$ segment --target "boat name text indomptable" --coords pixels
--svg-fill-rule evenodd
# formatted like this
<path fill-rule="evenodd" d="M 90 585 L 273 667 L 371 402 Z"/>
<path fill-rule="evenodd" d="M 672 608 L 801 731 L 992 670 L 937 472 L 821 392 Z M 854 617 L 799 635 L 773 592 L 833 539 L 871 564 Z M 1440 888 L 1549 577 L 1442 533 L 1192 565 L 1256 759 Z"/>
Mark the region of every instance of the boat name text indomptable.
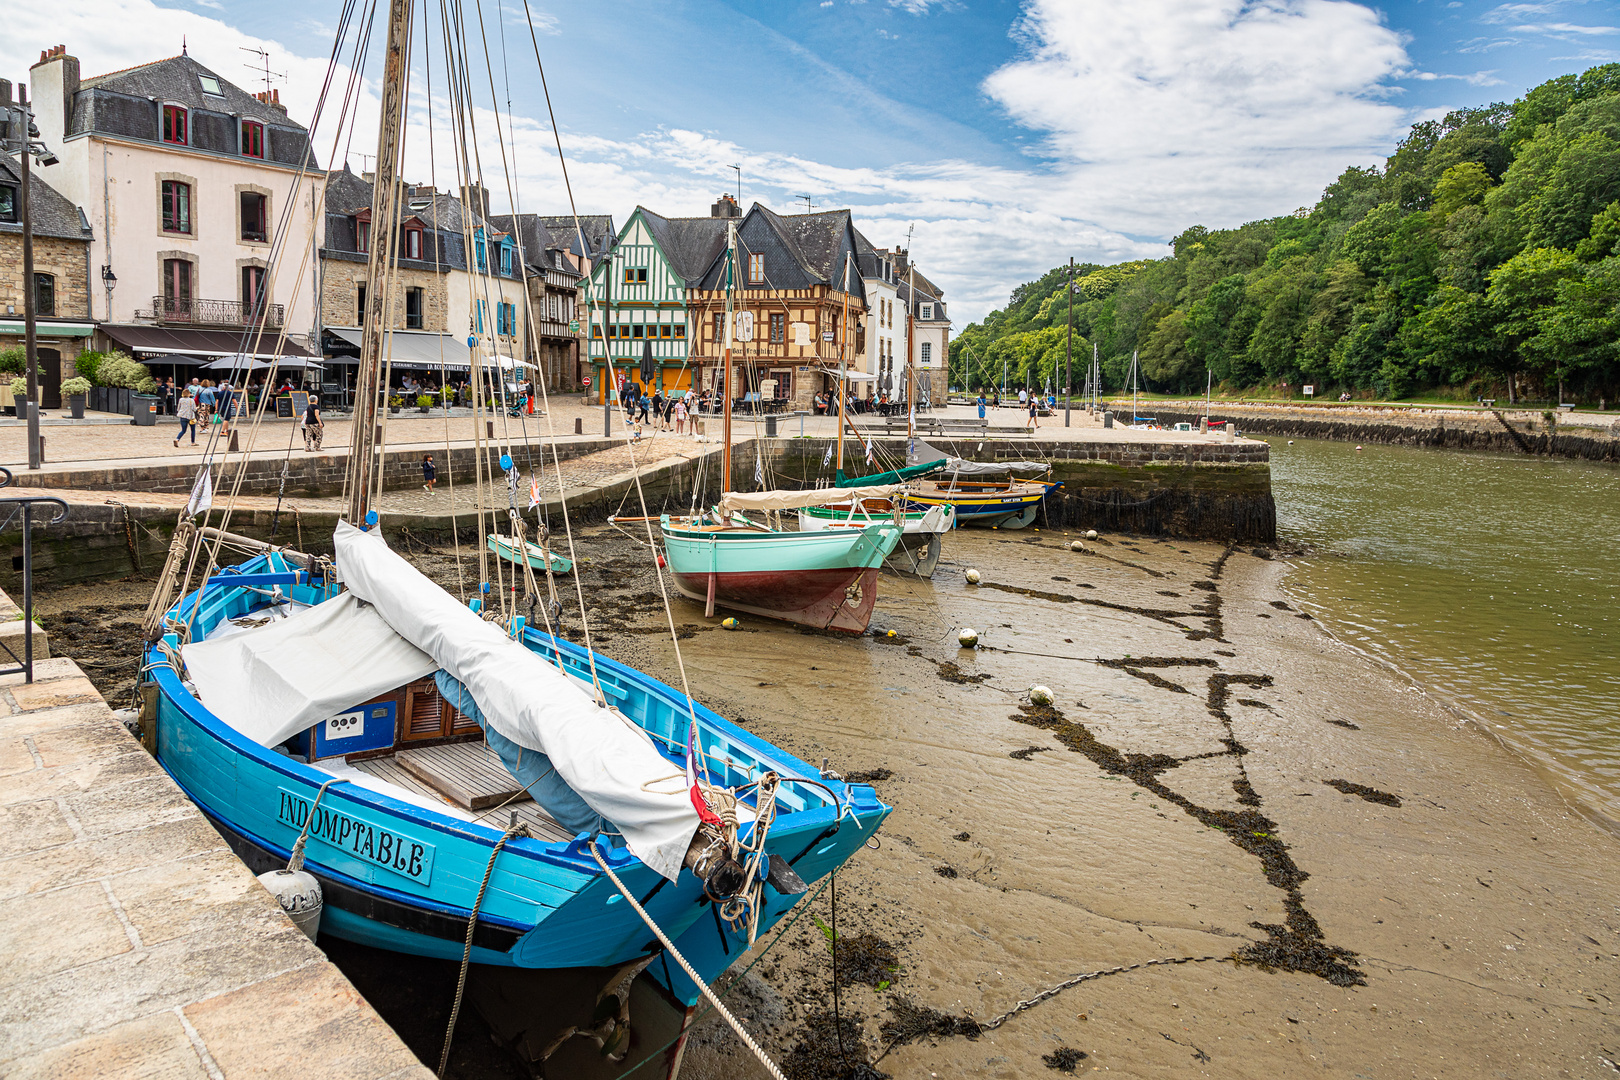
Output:
<path fill-rule="evenodd" d="M 430 882 L 434 852 L 434 847 L 350 817 L 322 806 L 310 831 L 310 836 L 424 885 Z M 278 820 L 300 830 L 304 827 L 310 812 L 311 801 L 285 789 L 279 789 Z"/>

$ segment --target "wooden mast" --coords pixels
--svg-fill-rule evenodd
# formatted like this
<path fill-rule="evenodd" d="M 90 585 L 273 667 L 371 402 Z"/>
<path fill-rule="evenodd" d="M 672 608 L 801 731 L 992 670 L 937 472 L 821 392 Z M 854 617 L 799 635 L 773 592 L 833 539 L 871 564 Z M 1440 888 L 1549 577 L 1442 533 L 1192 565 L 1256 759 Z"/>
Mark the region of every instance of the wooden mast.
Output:
<path fill-rule="evenodd" d="M 908 249 L 908 280 L 909 290 L 906 321 L 907 335 L 907 389 L 908 423 L 908 452 L 910 442 L 916 435 L 915 423 L 916 415 L 914 358 L 916 351 L 913 311 L 916 304 L 915 273 Z M 907 464 L 914 464 L 908 460 Z"/>
<path fill-rule="evenodd" d="M 721 494 L 731 491 L 732 356 L 733 328 L 733 287 L 735 267 L 736 226 L 734 219 L 727 225 L 727 244 L 725 314 L 723 364 L 722 370 L 723 434 Z"/>
<path fill-rule="evenodd" d="M 839 418 L 837 438 L 837 456 L 835 478 L 843 469 L 843 451 L 844 429 L 846 422 L 845 409 L 848 339 L 849 335 L 848 308 L 850 277 L 850 253 L 846 253 L 842 330 L 843 340 L 840 347 L 840 371 L 837 390 Z"/>
<path fill-rule="evenodd" d="M 355 526 L 365 528 L 371 486 L 376 478 L 379 433 L 377 424 L 387 295 L 397 242 L 398 172 L 412 25 L 411 0 L 390 0 L 388 36 L 371 212 L 373 226 L 367 273 L 367 302 L 356 385 L 351 446 L 346 479 L 348 498 L 345 517 Z"/>

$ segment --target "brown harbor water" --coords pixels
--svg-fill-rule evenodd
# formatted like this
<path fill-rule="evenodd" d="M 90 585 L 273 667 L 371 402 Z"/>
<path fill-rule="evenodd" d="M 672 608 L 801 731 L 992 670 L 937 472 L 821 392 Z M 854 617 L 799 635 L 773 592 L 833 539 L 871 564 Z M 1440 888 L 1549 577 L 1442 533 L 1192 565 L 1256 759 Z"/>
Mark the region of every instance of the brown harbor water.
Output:
<path fill-rule="evenodd" d="M 1466 709 L 1510 746 L 1534 760 L 1574 802 L 1620 827 L 1620 468 L 1577 461 L 1380 446 L 1272 438 L 1272 466 L 1280 535 L 1307 546 L 1285 586 L 1340 636 L 1406 673 L 1427 689 Z"/>
<path fill-rule="evenodd" d="M 1071 533 L 964 530 L 952 535 L 934 581 L 883 577 L 874 636 L 839 638 L 747 617 L 731 632 L 677 597 L 680 658 L 698 696 L 721 713 L 811 763 L 868 779 L 895 809 L 876 848 L 856 855 L 825 891 L 783 935 L 766 937 L 728 1000 L 791 1077 L 1030 1077 L 1075 1072 L 1174 1077 L 1601 1076 L 1620 1055 L 1620 842 L 1568 808 L 1538 770 L 1482 732 L 1442 694 L 1367 657 L 1380 651 L 1320 596 L 1317 573 L 1334 534 L 1324 525 L 1309 557 L 1113 535 L 1073 551 Z M 580 531 L 580 581 L 600 648 L 676 686 L 681 676 L 646 547 L 620 531 Z M 419 1054 L 435 1061 L 454 968 L 338 947 L 339 961 Z M 40 604 L 55 644 L 91 662 L 97 682 L 111 688 L 134 676 L 125 649 L 141 583 L 58 591 Z M 683 1077 L 695 1080 L 765 1076 L 713 1016 L 699 1026 Z M 450 1075 L 481 1080 L 519 1075 L 474 1013 L 461 1019 Z M 417 564 L 454 587 L 450 552 L 415 551 Z M 1402 642 L 1425 640 L 1416 630 L 1381 653 L 1403 672 L 1419 673 Z M 957 648 L 961 626 L 982 632 L 979 650 Z M 1029 702 L 1035 684 L 1053 691 L 1050 708 Z M 1351 467 L 1323 460 L 1327 481 Z M 564 604 L 577 621 L 571 583 Z"/>

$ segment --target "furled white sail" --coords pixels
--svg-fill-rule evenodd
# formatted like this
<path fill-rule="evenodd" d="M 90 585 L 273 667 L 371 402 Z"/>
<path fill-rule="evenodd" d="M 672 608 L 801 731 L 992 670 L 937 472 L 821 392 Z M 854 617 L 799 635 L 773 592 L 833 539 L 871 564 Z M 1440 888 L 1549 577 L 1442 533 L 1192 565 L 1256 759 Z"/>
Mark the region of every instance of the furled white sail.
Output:
<path fill-rule="evenodd" d="M 387 547 L 381 538 L 340 521 L 334 539 L 339 570 L 350 591 L 374 606 L 385 622 L 463 684 L 482 709 L 487 723 L 513 742 L 548 755 L 563 779 L 596 811 L 619 828 L 632 854 L 668 879 L 676 879 L 699 820 L 683 784 L 670 783 L 671 763 L 660 755 L 644 731 L 614 711 L 600 706 L 564 673 L 461 604 Z"/>
<path fill-rule="evenodd" d="M 722 511 L 745 510 L 780 510 L 819 506 L 854 499 L 889 497 L 906 489 L 898 484 L 877 486 L 791 490 L 771 490 L 747 493 L 733 491 L 724 493 L 718 505 Z"/>
<path fill-rule="evenodd" d="M 182 650 L 187 672 L 197 689 L 198 697 L 216 717 L 260 745 L 273 746 L 318 723 L 371 698 L 429 674 L 438 667 L 433 659 L 397 634 L 378 613 L 352 593 L 347 593 L 262 627 L 187 644 Z"/>

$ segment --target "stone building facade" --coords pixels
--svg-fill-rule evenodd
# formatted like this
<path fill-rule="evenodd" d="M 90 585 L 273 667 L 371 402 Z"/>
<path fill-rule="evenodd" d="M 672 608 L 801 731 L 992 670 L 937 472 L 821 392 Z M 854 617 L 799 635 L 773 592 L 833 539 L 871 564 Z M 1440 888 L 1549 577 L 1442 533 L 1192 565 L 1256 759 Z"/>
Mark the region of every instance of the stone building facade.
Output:
<path fill-rule="evenodd" d="M 60 382 L 75 375 L 74 360 L 86 347 L 94 326 L 90 320 L 89 265 L 92 231 L 80 210 L 34 172 L 30 182 L 36 309 L 36 335 L 42 408 L 61 407 Z M 25 289 L 20 198 L 20 163 L 14 158 L 0 153 L 0 350 L 24 344 Z"/>

